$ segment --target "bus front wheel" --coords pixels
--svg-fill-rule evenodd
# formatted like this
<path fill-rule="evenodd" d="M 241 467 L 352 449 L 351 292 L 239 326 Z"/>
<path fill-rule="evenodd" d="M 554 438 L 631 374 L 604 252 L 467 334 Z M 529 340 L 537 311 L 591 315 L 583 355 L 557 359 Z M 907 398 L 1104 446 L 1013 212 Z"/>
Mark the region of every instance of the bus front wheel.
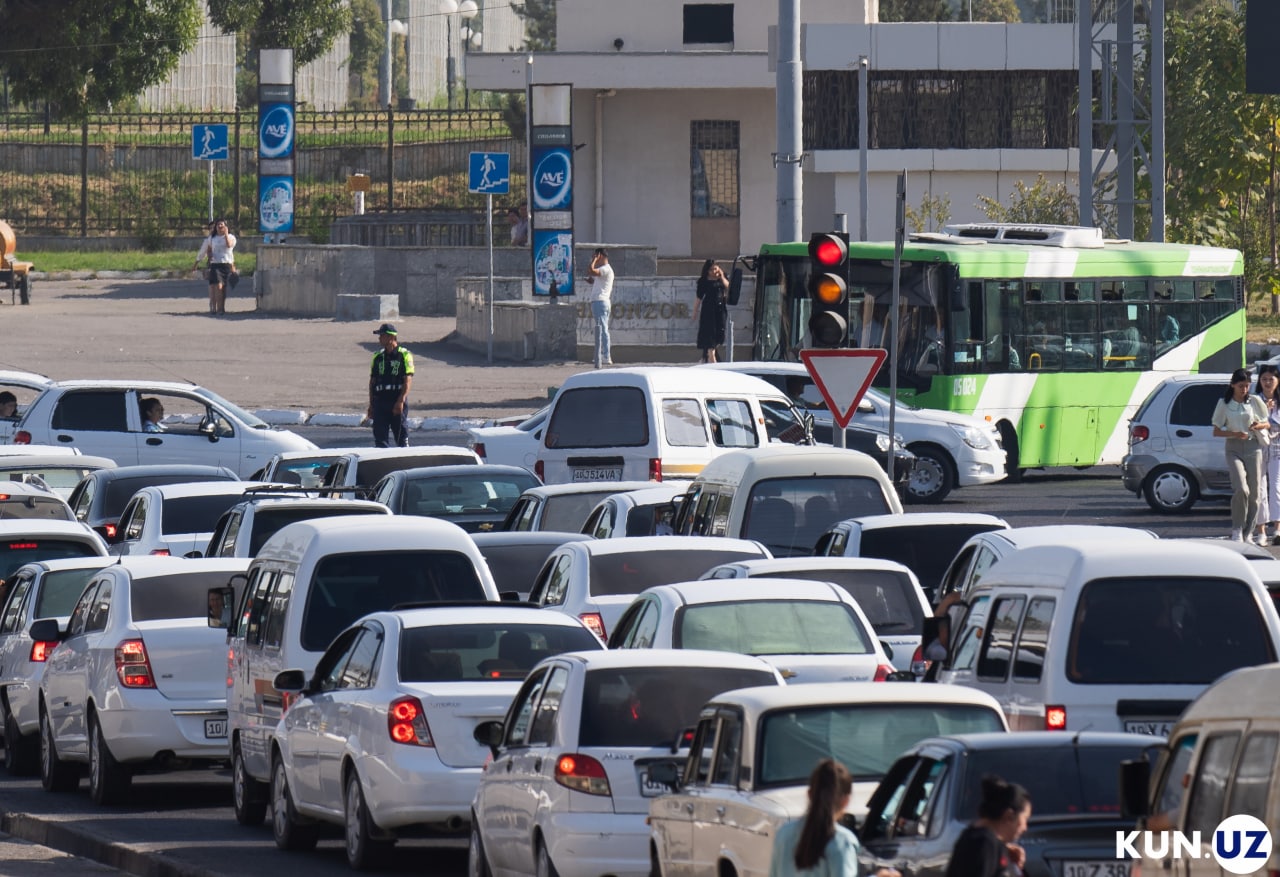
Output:
<path fill-rule="evenodd" d="M 1020 460 L 1017 435 L 1012 425 L 1006 421 L 1001 421 L 997 427 L 1001 437 L 1002 446 L 1006 453 L 1006 480 L 1012 483 L 1017 483 L 1021 481 L 1026 470 L 1020 467 Z"/>

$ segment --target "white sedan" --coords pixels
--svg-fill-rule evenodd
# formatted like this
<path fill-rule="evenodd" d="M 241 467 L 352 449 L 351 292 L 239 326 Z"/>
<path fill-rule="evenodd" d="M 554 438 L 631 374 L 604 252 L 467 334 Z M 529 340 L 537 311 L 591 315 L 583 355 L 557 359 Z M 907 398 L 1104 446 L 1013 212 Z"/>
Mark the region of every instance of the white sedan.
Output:
<path fill-rule="evenodd" d="M 117 555 L 160 555 L 183 556 L 192 551 L 204 552 L 222 515 L 245 498 L 245 492 L 251 488 L 266 486 L 261 482 L 231 481 L 208 481 L 146 486 L 136 492 L 121 514 L 116 536 L 109 545 L 109 553 Z"/>
<path fill-rule="evenodd" d="M 900 753 L 923 738 L 939 735 L 1009 730 L 998 702 L 984 693 L 957 686 L 888 683 L 884 685 L 840 684 L 754 688 L 724 693 L 703 707 L 688 761 L 678 776 L 668 769 L 674 792 L 650 801 L 651 857 L 659 877 L 691 877 L 732 874 L 742 877 L 764 877 L 768 872 L 774 835 L 780 826 L 805 814 L 808 777 L 817 761 L 831 756 L 849 768 L 855 782 L 849 813 L 860 818 L 874 789 Z"/>
<path fill-rule="evenodd" d="M 128 793 L 134 770 L 167 770 L 228 761 L 225 631 L 208 626 L 210 588 L 222 587 L 248 569 L 249 559 L 188 559 L 155 557 L 103 568 L 90 581 L 71 612 L 65 633 L 55 618 L 40 619 L 29 629 L 32 640 L 59 641 L 49 657 L 40 688 L 40 763 L 42 784 L 47 791 L 71 791 L 79 784 L 82 764 L 88 763 L 90 795 L 97 804 L 118 801 Z"/>
<path fill-rule="evenodd" d="M 527 674 L 539 660 L 568 651 L 597 651 L 603 646 L 580 622 L 564 616 L 497 603 L 456 608 L 428 608 L 372 613 L 339 635 L 328 648 L 309 681 L 301 670 L 286 670 L 275 678 L 275 689 L 297 698 L 275 729 L 272 774 L 273 830 L 281 849 L 307 849 L 317 842 L 316 822 L 343 824 L 349 865 L 360 870 L 376 864 L 404 829 L 423 828 L 444 839 L 465 830 L 488 749 L 472 737 L 478 722 L 501 718 Z"/>
<path fill-rule="evenodd" d="M 551 409 L 548 405 L 514 425 L 496 425 L 470 428 L 468 431 L 473 450 L 487 463 L 519 466 L 533 470 L 542 436 L 542 428 Z"/>
<path fill-rule="evenodd" d="M 757 658 L 721 652 L 638 650 L 569 653 L 542 662 L 530 673 L 501 722 L 481 723 L 475 734 L 490 745 L 494 756 L 485 768 L 473 806 L 468 873 L 477 877 L 538 874 L 542 877 L 648 877 L 650 870 L 648 818 L 650 798 L 667 790 L 650 773 L 685 762 L 680 745 L 705 702 L 728 689 L 782 684 L 776 670 Z"/>
<path fill-rule="evenodd" d="M 831 583 L 797 579 L 755 578 L 729 581 L 720 579 L 693 581 L 650 588 L 639 595 L 618 622 L 608 642 L 611 649 L 671 648 L 706 649 L 754 655 L 776 666 L 789 683 L 885 681 L 895 671 L 858 604 L 847 591 Z"/>

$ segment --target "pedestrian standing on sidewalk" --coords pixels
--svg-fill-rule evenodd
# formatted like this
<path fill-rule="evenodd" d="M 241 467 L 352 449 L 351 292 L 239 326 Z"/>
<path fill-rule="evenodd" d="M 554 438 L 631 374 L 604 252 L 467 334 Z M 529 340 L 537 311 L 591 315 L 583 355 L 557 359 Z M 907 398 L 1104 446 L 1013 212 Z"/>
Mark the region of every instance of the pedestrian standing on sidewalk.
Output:
<path fill-rule="evenodd" d="M 702 363 L 717 363 L 717 349 L 726 340 L 727 307 L 729 280 L 713 259 L 707 259 L 704 265 L 695 289 L 694 321 L 698 324 L 697 341 Z"/>
<path fill-rule="evenodd" d="M 1245 368 L 1234 370 L 1223 398 L 1218 401 L 1212 416 L 1213 436 L 1225 438 L 1226 462 L 1233 489 L 1231 504 L 1232 539 L 1239 542 L 1247 537 L 1252 542 L 1255 521 L 1258 516 L 1263 452 L 1269 441 L 1270 424 L 1266 407 L 1259 397 L 1250 395 L 1250 375 Z"/>
<path fill-rule="evenodd" d="M 206 259 L 209 293 L 209 312 L 214 315 L 225 314 L 225 302 L 227 285 L 234 270 L 234 249 L 236 245 L 236 237 L 229 232 L 226 220 L 218 220 L 209 224 L 209 236 L 203 241 L 195 261 L 195 268 L 199 268 L 201 259 Z"/>
<path fill-rule="evenodd" d="M 411 386 L 414 369 L 413 355 L 398 343 L 398 333 L 394 324 L 384 323 L 372 333 L 377 336 L 383 349 L 373 356 L 369 384 L 369 403 L 366 415 L 371 421 L 375 447 L 407 447 L 407 399 Z"/>
<path fill-rule="evenodd" d="M 1260 545 L 1270 544 L 1277 536 L 1277 526 L 1280 522 L 1280 367 L 1272 364 L 1259 365 L 1255 394 L 1267 407 L 1269 428 L 1268 433 L 1268 445 L 1263 451 L 1263 478 L 1260 484 L 1260 505 L 1255 527 L 1255 542 Z"/>
<path fill-rule="evenodd" d="M 611 295 L 614 283 L 614 273 L 609 263 L 607 251 L 602 248 L 597 248 L 588 269 L 588 279 L 591 284 L 590 302 L 595 328 L 595 341 L 594 366 L 598 369 L 605 365 L 612 365 L 609 326 L 611 303 Z"/>

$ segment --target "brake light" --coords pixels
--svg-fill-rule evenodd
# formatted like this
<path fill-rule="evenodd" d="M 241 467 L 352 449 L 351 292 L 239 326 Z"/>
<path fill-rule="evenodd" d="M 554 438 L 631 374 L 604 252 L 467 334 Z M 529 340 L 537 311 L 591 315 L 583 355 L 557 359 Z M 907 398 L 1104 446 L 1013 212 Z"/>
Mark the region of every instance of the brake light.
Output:
<path fill-rule="evenodd" d="M 886 681 L 889 675 L 895 671 L 891 665 L 885 664 L 879 664 L 876 669 L 873 681 L 878 682 L 882 682 Z"/>
<path fill-rule="evenodd" d="M 148 553 L 153 556 L 170 556 L 170 551 L 166 548 L 161 548 L 159 549 L 154 549 Z"/>
<path fill-rule="evenodd" d="M 473 451 L 482 459 L 487 457 L 485 445 L 483 442 L 477 442 L 473 444 Z"/>
<path fill-rule="evenodd" d="M 1134 442 L 1141 441 L 1147 441 L 1150 437 L 1150 432 L 1148 427 L 1144 425 L 1134 425 L 1130 427 L 1130 440 Z"/>
<path fill-rule="evenodd" d="M 605 628 L 602 617 L 599 613 L 584 613 L 579 616 L 584 625 L 602 641 L 606 641 L 607 637 Z"/>
<path fill-rule="evenodd" d="M 118 528 L 117 523 L 106 523 L 103 528 L 105 532 L 105 536 L 109 539 L 113 539 L 117 536 Z"/>
<path fill-rule="evenodd" d="M 391 702 L 388 708 L 388 727 L 389 735 L 393 742 L 401 744 L 434 747 L 434 743 L 421 702 L 417 697 L 405 696 Z"/>
<path fill-rule="evenodd" d="M 48 656 L 54 649 L 58 645 L 58 641 L 42 641 L 38 640 L 33 642 L 30 652 L 29 659 L 32 662 L 43 662 L 47 661 Z"/>
<path fill-rule="evenodd" d="M 32 443 L 32 437 L 31 433 L 25 430 L 20 430 L 13 436 L 13 444 L 22 444 L 24 445 Z"/>
<path fill-rule="evenodd" d="M 1045 715 L 1045 730 L 1057 731 L 1065 730 L 1067 725 L 1067 714 L 1065 706 L 1055 705 L 1050 706 L 1046 706 Z"/>
<path fill-rule="evenodd" d="M 230 689 L 234 684 L 234 675 L 233 671 L 234 667 L 234 656 L 235 654 L 233 649 L 228 649 L 227 658 L 227 668 L 226 687 Z"/>
<path fill-rule="evenodd" d="M 910 666 L 911 672 L 918 677 L 923 677 L 928 671 L 931 662 L 925 659 L 924 654 L 924 648 L 922 644 L 916 648 L 912 656 Z"/>
<path fill-rule="evenodd" d="M 567 754 L 561 756 L 556 763 L 554 779 L 557 783 L 570 789 L 592 795 L 611 796 L 611 790 L 608 779 L 602 764 L 593 757 L 581 754 Z"/>
<path fill-rule="evenodd" d="M 535 461 L 534 468 L 534 474 L 539 480 L 545 482 L 544 464 L 542 460 L 540 459 Z"/>
<path fill-rule="evenodd" d="M 662 462 L 661 458 L 650 458 L 648 468 L 649 476 L 649 480 L 660 482 L 663 481 L 663 477 Z"/>
<path fill-rule="evenodd" d="M 35 542 L 12 542 L 8 544 L 9 551 L 26 550 L 33 550 L 39 548 L 39 543 Z"/>
<path fill-rule="evenodd" d="M 155 688 L 154 676 L 144 642 L 140 639 L 124 640 L 116 646 L 115 653 L 115 664 L 118 677 L 122 685 L 127 688 Z"/>

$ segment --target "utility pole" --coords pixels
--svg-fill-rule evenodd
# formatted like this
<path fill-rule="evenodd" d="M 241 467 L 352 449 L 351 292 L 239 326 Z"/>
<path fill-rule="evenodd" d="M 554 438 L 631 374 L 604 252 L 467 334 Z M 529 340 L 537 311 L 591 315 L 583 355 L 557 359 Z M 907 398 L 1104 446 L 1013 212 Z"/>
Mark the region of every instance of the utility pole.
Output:
<path fill-rule="evenodd" d="M 776 78 L 777 150 L 773 156 L 776 171 L 777 205 L 776 239 L 780 242 L 802 240 L 803 208 L 802 175 L 803 144 L 801 119 L 803 70 L 800 53 L 800 0 L 779 0 L 777 33 L 778 53 Z"/>

